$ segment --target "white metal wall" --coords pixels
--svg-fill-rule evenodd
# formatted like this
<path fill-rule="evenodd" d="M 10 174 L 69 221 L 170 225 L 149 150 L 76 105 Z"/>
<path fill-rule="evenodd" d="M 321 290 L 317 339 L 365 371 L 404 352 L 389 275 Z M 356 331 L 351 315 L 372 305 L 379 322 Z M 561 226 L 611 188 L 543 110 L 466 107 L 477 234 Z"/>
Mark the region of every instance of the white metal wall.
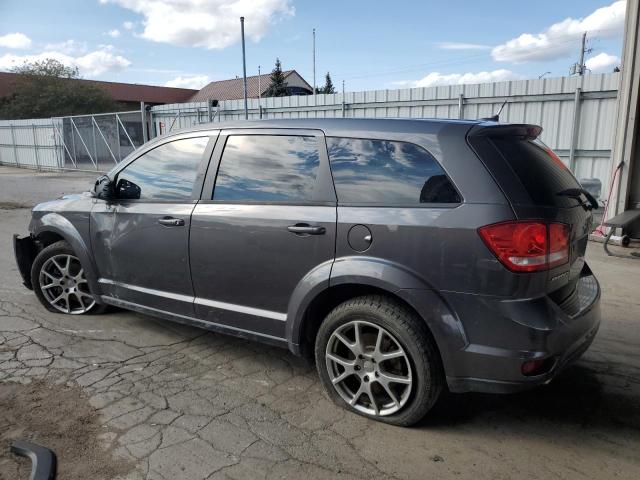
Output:
<path fill-rule="evenodd" d="M 22 167 L 35 168 L 43 170 L 58 170 L 61 166 L 61 147 L 57 142 L 52 119 L 29 119 L 23 120 L 0 121 L 0 164 Z"/>
<path fill-rule="evenodd" d="M 490 116 L 498 111 L 503 102 L 507 102 L 500 116 L 501 121 L 539 124 L 544 128 L 542 138 L 568 165 L 572 163 L 574 172 L 579 179 L 597 178 L 602 182 L 604 195 L 608 186 L 609 162 L 616 116 L 616 100 L 620 73 L 577 76 L 436 87 L 369 91 L 340 94 L 263 98 L 260 103 L 257 99 L 249 99 L 249 118 L 365 117 L 454 118 L 476 119 Z M 206 102 L 164 105 L 152 107 L 152 122 L 156 135 L 201 123 L 244 119 L 243 100 L 222 101 L 217 108 L 210 107 Z"/>

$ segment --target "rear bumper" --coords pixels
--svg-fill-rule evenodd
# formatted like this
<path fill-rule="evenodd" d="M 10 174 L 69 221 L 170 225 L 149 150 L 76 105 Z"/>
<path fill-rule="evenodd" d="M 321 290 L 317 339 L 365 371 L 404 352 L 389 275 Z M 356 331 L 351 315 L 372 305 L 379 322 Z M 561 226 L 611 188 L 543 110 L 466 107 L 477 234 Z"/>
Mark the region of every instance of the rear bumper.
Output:
<path fill-rule="evenodd" d="M 568 365 L 577 359 L 589 348 L 597 333 L 600 323 L 600 287 L 594 276 L 590 274 L 580 278 L 575 294 L 571 300 L 562 305 L 555 304 L 549 297 L 512 301 L 457 294 L 446 296 L 452 306 L 459 315 L 467 336 L 467 345 L 453 354 L 445 361 L 448 386 L 454 392 L 512 393 L 528 389 L 549 382 Z M 549 359 L 547 368 L 540 375 L 526 376 L 522 373 L 522 365 L 526 360 Z"/>
<path fill-rule="evenodd" d="M 30 289 L 33 289 L 31 278 L 31 267 L 37 254 L 37 248 L 35 242 L 31 236 L 27 236 L 21 239 L 17 234 L 14 234 L 13 239 L 13 245 L 16 262 L 25 286 Z"/>

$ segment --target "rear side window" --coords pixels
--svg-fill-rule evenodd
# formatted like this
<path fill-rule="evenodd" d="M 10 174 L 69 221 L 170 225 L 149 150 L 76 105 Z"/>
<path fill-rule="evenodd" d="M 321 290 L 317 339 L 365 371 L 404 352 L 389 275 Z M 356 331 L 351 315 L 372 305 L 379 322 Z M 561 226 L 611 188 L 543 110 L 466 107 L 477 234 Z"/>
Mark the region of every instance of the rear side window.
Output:
<path fill-rule="evenodd" d="M 307 202 L 313 200 L 315 182 L 319 164 L 318 143 L 316 137 L 308 136 L 231 135 L 227 138 L 216 180 L 213 196 L 213 200 L 261 202 Z"/>
<path fill-rule="evenodd" d="M 424 149 L 411 143 L 380 140 L 327 137 L 327 143 L 332 172 L 339 203 L 399 205 L 407 206 L 412 205 L 441 203 L 448 204 L 461 202 L 460 196 L 437 161 Z"/>
<path fill-rule="evenodd" d="M 492 141 L 521 182 L 534 203 L 538 205 L 565 207 L 571 207 L 576 206 L 576 202 L 568 197 L 557 194 L 566 189 L 580 188 L 579 184 L 571 172 L 551 150 L 539 140 L 530 140 L 517 137 L 504 136 L 492 138 Z"/>

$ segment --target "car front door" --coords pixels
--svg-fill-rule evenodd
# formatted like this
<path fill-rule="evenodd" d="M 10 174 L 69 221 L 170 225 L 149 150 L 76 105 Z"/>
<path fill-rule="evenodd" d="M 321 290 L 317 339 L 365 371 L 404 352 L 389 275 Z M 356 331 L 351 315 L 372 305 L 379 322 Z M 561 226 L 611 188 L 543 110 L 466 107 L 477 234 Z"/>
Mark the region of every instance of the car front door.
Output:
<path fill-rule="evenodd" d="M 115 199 L 110 201 L 98 200 L 92 211 L 91 228 L 92 247 L 100 275 L 99 282 L 104 293 L 130 307 L 138 305 L 175 314 L 193 316 L 193 293 L 189 261 L 189 231 L 192 212 L 199 197 L 206 168 L 216 135 L 200 133 L 177 137 L 146 151 L 114 174 Z"/>
<path fill-rule="evenodd" d="M 286 314 L 291 295 L 301 280 L 313 270 L 328 283 L 331 264 L 334 258 L 336 218 L 336 199 L 330 173 L 323 133 L 316 130 L 282 129 L 240 129 L 222 131 L 217 142 L 204 186 L 201 200 L 193 212 L 191 229 L 190 246 L 196 314 L 198 318 L 262 336 L 263 340 L 281 341 L 285 336 Z"/>

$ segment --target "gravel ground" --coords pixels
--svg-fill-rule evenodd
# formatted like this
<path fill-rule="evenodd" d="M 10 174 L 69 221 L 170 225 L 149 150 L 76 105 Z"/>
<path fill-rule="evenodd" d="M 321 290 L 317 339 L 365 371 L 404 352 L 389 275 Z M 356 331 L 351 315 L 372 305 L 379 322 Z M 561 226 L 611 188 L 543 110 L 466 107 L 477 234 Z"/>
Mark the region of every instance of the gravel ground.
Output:
<path fill-rule="evenodd" d="M 590 351 L 551 384 L 523 394 L 501 396 L 474 394 L 445 395 L 427 420 L 416 428 L 404 429 L 372 422 L 339 409 L 325 398 L 313 369 L 283 350 L 219 335 L 123 311 L 97 316 L 73 317 L 49 313 L 38 304 L 34 294 L 21 285 L 10 242 L 12 233 L 25 233 L 32 204 L 65 192 L 81 191 L 91 184 L 94 176 L 45 174 L 0 167 L 0 326 L 0 478 L 14 478 L 27 467 L 7 451 L 8 440 L 18 436 L 40 440 L 59 452 L 60 478 L 111 478 L 116 475 L 133 479 L 386 478 L 451 479 L 561 478 L 640 479 L 640 262 L 606 257 L 600 244 L 590 244 L 587 259 L 603 285 L 603 325 Z M 73 448 L 73 435 L 82 439 L 81 456 Z"/>

